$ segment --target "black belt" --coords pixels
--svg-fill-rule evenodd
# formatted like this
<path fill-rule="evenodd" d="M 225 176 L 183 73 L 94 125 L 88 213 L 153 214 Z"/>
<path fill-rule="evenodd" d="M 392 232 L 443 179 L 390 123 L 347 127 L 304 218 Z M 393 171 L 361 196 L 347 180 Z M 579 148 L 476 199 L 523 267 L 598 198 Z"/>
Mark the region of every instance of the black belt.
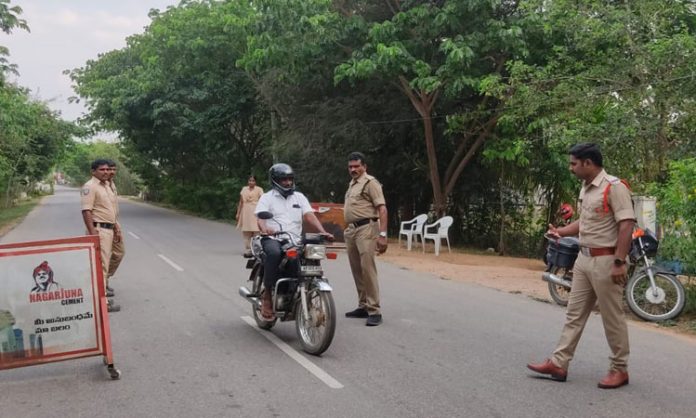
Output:
<path fill-rule="evenodd" d="M 365 218 L 349 224 L 356 228 L 365 225 L 373 221 L 377 221 L 379 219 L 377 218 Z"/>
<path fill-rule="evenodd" d="M 110 223 L 97 222 L 93 222 L 93 224 L 96 228 L 97 226 L 108 229 L 112 229 L 114 228 L 114 224 Z"/>

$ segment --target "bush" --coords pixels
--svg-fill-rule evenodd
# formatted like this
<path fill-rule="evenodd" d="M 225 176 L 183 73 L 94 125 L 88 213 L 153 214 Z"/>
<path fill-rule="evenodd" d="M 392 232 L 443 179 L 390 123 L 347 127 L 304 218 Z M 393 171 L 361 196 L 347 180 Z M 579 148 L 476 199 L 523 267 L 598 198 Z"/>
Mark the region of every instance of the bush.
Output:
<path fill-rule="evenodd" d="M 689 274 L 696 273 L 696 158 L 691 158 L 671 162 L 669 167 L 668 176 L 664 183 L 651 184 L 648 191 L 658 198 L 657 210 L 658 222 L 663 229 L 664 235 L 660 247 L 660 257 L 669 260 L 679 260 L 684 268 L 684 273 Z"/>
<path fill-rule="evenodd" d="M 239 199 L 239 194 L 242 186 L 246 184 L 245 179 L 221 179 L 218 181 L 209 183 L 202 185 L 187 185 L 180 183 L 169 183 L 165 186 L 161 202 L 211 218 L 220 219 L 233 219 Z"/>
<path fill-rule="evenodd" d="M 696 282 L 691 280 L 685 285 L 686 297 L 685 305 L 683 313 L 686 314 L 696 314 Z"/>

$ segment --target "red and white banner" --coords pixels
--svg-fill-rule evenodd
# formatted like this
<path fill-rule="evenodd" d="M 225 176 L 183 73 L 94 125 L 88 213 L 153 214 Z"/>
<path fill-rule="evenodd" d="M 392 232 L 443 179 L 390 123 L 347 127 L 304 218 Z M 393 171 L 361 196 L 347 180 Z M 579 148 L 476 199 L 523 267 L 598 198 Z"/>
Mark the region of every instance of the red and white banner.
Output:
<path fill-rule="evenodd" d="M 4 369 L 102 354 L 107 355 L 110 364 L 111 352 L 108 319 L 102 312 L 106 312 L 103 283 L 99 257 L 98 236 L 86 236 L 76 238 L 0 245 L 0 369 Z"/>

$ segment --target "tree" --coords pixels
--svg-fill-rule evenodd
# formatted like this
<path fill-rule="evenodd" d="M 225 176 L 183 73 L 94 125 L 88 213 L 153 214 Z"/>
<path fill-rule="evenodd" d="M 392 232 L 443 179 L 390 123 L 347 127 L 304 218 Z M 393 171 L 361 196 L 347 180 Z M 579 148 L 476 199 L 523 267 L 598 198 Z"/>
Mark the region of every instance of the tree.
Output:
<path fill-rule="evenodd" d="M 242 2 L 184 2 L 178 7 L 151 14 L 153 21 L 144 34 L 130 37 L 126 48 L 109 52 L 71 72 L 77 93 L 85 99 L 90 114 L 86 121 L 94 126 L 118 131 L 128 156 L 128 163 L 148 184 L 151 197 L 181 204 L 189 209 L 202 211 L 215 216 L 223 216 L 232 212 L 235 189 L 265 160 L 266 144 L 269 134 L 268 112 L 257 98 L 257 93 L 245 72 L 235 67 L 235 63 L 244 49 L 246 38 L 241 30 L 249 6 Z"/>
<path fill-rule="evenodd" d="M 9 85 L 0 88 L 0 190 L 4 191 L 4 205 L 9 207 L 16 186 L 21 182 L 30 186 L 48 174 L 59 157 L 66 143 L 75 132 L 73 124 L 63 121 L 43 103 L 31 100 L 28 96 L 27 90 Z M 31 186 L 26 189 L 31 190 Z"/>
<path fill-rule="evenodd" d="M 475 1 L 417 1 L 405 3 L 393 2 L 394 14 L 389 20 L 371 24 L 367 41 L 361 49 L 353 53 L 353 58 L 336 68 L 336 83 L 345 80 L 356 81 L 374 77 L 390 83 L 407 97 L 421 119 L 435 210 L 440 216 L 447 210 L 447 196 L 452 193 L 464 169 L 484 143 L 493 137 L 506 100 L 506 93 L 501 81 L 505 74 L 506 61 L 526 55 L 526 46 L 521 36 L 522 30 L 518 23 L 520 16 L 517 9 L 517 2 L 479 0 Z M 449 142 L 437 136 L 434 121 L 443 118 L 446 122 L 446 130 L 450 138 L 456 138 Z M 443 158 L 443 147 L 448 147 L 448 159 Z"/>
<path fill-rule="evenodd" d="M 673 0 L 658 3 L 648 0 L 610 2 L 562 0 L 551 2 L 538 0 L 525 2 L 525 9 L 543 30 L 542 50 L 548 51 L 548 58 L 540 65 L 517 61 L 510 64 L 514 95 L 508 103 L 518 109 L 515 122 L 518 130 L 531 119 L 536 129 L 535 135 L 553 147 L 562 149 L 573 143 L 591 141 L 601 143 L 607 164 L 618 175 L 629 179 L 639 188 L 665 174 L 668 159 L 696 151 L 696 147 L 689 137 L 695 128 L 694 112 L 696 87 L 695 38 L 696 21 L 689 1 Z"/>
<path fill-rule="evenodd" d="M 22 13 L 22 9 L 18 6 L 10 7 L 10 0 L 0 0 L 0 31 L 9 34 L 16 28 L 23 29 L 29 31 L 29 28 L 25 20 L 19 18 L 18 16 Z M 8 62 L 9 50 L 0 44 L 0 88 L 4 82 L 4 76 L 8 73 L 17 74 L 17 66 Z"/>

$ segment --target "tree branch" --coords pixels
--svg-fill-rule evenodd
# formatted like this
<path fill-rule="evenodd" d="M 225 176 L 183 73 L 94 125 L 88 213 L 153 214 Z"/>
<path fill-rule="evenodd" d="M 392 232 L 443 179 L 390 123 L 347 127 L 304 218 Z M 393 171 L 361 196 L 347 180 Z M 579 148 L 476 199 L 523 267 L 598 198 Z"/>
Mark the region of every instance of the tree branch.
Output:
<path fill-rule="evenodd" d="M 482 132 L 478 136 L 476 140 L 469 149 L 464 158 L 458 163 L 457 167 L 454 171 L 451 178 L 447 179 L 446 178 L 445 195 L 450 194 L 454 188 L 457 180 L 466 166 L 486 139 L 489 137 L 492 130 L 496 125 L 500 115 L 496 113 L 486 124 Z"/>

